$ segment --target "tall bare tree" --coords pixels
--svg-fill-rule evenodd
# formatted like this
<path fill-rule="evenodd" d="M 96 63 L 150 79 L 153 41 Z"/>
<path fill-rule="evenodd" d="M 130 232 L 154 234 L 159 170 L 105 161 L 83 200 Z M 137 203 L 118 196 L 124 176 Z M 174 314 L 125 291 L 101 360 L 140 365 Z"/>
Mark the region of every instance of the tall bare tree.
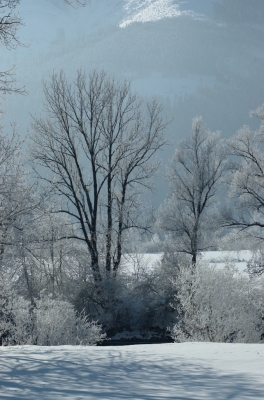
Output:
<path fill-rule="evenodd" d="M 119 83 L 102 72 L 93 72 L 88 77 L 80 70 L 73 85 L 68 82 L 63 72 L 53 75 L 50 82 L 44 85 L 46 118 L 34 118 L 32 139 L 33 143 L 32 154 L 40 177 L 47 183 L 54 195 L 61 199 L 61 204 L 56 211 L 65 213 L 72 217 L 79 229 L 79 234 L 73 237 L 85 242 L 89 251 L 91 266 L 95 282 L 101 282 L 105 276 L 115 276 L 120 266 L 125 232 L 131 228 L 145 229 L 138 199 L 142 190 L 151 188 L 151 179 L 159 165 L 154 155 L 164 144 L 164 125 L 161 118 L 161 107 L 154 101 L 144 107 L 138 95 L 132 93 L 128 82 Z M 38 166 L 47 168 L 44 173 Z"/>
<path fill-rule="evenodd" d="M 187 139 L 180 143 L 172 160 L 171 167 L 168 176 L 171 187 L 171 192 L 169 198 L 161 208 L 159 212 L 159 223 L 160 227 L 171 233 L 174 244 L 174 251 L 192 255 L 192 263 L 196 265 L 197 255 L 199 252 L 207 250 L 211 248 L 213 244 L 213 240 L 212 229 L 215 228 L 214 220 L 212 211 L 224 172 L 226 156 L 225 149 L 221 140 L 219 132 L 210 132 L 204 127 L 201 116 L 193 119 L 193 133 L 190 139 Z"/>

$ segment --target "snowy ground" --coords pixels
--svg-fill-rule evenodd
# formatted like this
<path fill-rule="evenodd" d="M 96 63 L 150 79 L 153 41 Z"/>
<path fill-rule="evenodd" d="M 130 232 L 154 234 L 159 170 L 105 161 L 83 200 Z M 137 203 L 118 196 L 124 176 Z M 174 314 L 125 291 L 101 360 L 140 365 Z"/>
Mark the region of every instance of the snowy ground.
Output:
<path fill-rule="evenodd" d="M 201 258 L 209 262 L 212 266 L 216 266 L 222 268 L 225 266 L 227 262 L 231 262 L 235 265 L 239 272 L 247 275 L 247 262 L 251 259 L 252 255 L 251 251 L 247 250 L 242 250 L 240 251 L 208 251 L 201 254 Z M 122 267 L 122 271 L 128 272 L 128 269 L 131 273 L 135 273 L 140 270 L 149 270 L 155 267 L 156 263 L 160 262 L 164 253 L 152 253 L 138 254 L 127 254 L 124 258 Z"/>
<path fill-rule="evenodd" d="M 264 399 L 264 345 L 257 344 L 174 343 L 176 344 L 142 345 L 115 347 L 74 347 L 70 346 L 56 347 L 36 347 L 32 346 L 4 347 L 0 348 L 0 400 L 25 400 L 90 399 L 124 399 L 156 400 L 167 399 L 182 400 L 201 399 L 216 400 L 235 399 L 239 400 L 248 399 Z"/>

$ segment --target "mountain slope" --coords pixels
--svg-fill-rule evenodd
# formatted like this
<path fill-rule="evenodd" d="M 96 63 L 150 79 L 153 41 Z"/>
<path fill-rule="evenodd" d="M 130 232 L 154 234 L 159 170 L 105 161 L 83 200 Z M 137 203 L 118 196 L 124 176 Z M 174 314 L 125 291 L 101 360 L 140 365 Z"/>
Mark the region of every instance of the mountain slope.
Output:
<path fill-rule="evenodd" d="M 16 120 L 21 127 L 21 134 L 25 133 L 30 125 L 29 113 L 40 114 L 42 107 L 42 80 L 63 68 L 70 80 L 74 78 L 77 69 L 81 68 L 88 72 L 94 69 L 103 69 L 120 79 L 127 78 L 132 81 L 132 88 L 146 97 L 157 96 L 165 108 L 164 115 L 173 120 L 168 129 L 167 135 L 172 145 L 161 154 L 164 160 L 168 159 L 178 141 L 190 133 L 191 119 L 197 115 L 202 115 L 212 130 L 219 129 L 223 131 L 223 137 L 229 137 L 246 122 L 254 125 L 254 120 L 249 120 L 248 112 L 263 102 L 264 62 L 264 33 L 260 24 L 244 23 L 235 23 L 213 18 L 213 0 L 194 1 L 180 2 L 169 0 L 108 0 L 92 1 L 86 8 L 73 9 L 67 6 L 60 0 L 28 0 L 21 3 L 21 15 L 25 21 L 25 26 L 21 32 L 22 41 L 31 43 L 30 48 L 19 48 L 12 52 L 2 51 L 0 61 L 3 67 L 8 68 L 13 63 L 18 64 L 17 74 L 19 81 L 27 87 L 29 94 L 24 100 L 19 97 L 9 97 L 3 106 L 9 115 L 9 120 Z"/>

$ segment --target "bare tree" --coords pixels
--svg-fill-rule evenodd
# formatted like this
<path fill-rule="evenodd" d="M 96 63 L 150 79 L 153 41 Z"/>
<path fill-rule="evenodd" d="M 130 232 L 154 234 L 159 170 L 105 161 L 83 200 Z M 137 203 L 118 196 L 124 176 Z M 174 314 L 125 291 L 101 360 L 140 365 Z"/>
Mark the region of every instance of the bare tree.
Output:
<path fill-rule="evenodd" d="M 167 231 L 171 234 L 174 246 L 174 251 L 192 255 L 192 263 L 196 264 L 197 256 L 198 252 L 210 249 L 213 244 L 212 229 L 215 228 L 213 214 L 213 206 L 216 202 L 216 196 L 219 190 L 225 167 L 226 153 L 219 132 L 211 132 L 205 129 L 201 117 L 195 117 L 192 125 L 193 131 L 191 138 L 181 142 L 174 155 L 168 175 L 171 186 L 171 190 L 169 198 L 161 208 L 159 212 L 158 222 L 159 226 Z"/>
<path fill-rule="evenodd" d="M 23 22 L 16 10 L 21 0 L 0 0 L 0 45 L 4 45 L 7 49 L 14 49 L 18 46 L 25 46 L 20 41 L 18 35 L 18 31 L 21 26 L 23 26 Z M 16 93 L 20 93 L 24 94 L 25 92 L 24 88 L 19 88 L 15 86 L 16 81 L 15 76 L 15 66 L 6 71 L 0 71 L 0 93 L 5 94 Z M 72 6 L 84 6 L 88 4 L 89 0 L 61 0 Z"/>
<path fill-rule="evenodd" d="M 143 189 L 151 188 L 150 179 L 157 169 L 158 163 L 153 156 L 164 144 L 163 132 L 165 124 L 161 123 L 161 107 L 154 101 L 146 106 L 145 116 L 143 112 L 143 105 L 137 94 L 131 93 L 129 82 L 119 83 L 109 77 L 104 73 L 93 72 L 87 77 L 83 72 L 79 72 L 73 86 L 67 82 L 65 74 L 52 75 L 51 82 L 44 84 L 46 119 L 34 119 L 32 139 L 33 143 L 32 154 L 35 161 L 35 166 L 46 167 L 46 173 L 39 169 L 39 176 L 47 183 L 54 195 L 61 199 L 61 204 L 57 211 L 70 215 L 77 225 L 80 233 L 73 238 L 85 242 L 89 251 L 91 266 L 95 282 L 100 282 L 106 276 L 115 276 L 120 265 L 125 232 L 131 228 L 145 229 L 140 208 L 139 196 Z"/>
<path fill-rule="evenodd" d="M 15 9 L 20 2 L 20 0 L 2 0 L 0 4 L 0 41 L 5 47 L 10 48 L 15 48 L 20 42 L 17 35 L 17 31 L 20 27 L 22 25 L 22 21 L 19 16 L 15 13 Z"/>
<path fill-rule="evenodd" d="M 55 298 L 62 295 L 70 297 L 71 293 L 69 289 L 76 283 L 77 276 L 80 282 L 85 276 L 78 276 L 79 246 L 72 240 L 59 240 L 62 236 L 66 236 L 71 228 L 71 223 L 67 219 L 65 215 L 52 213 L 52 204 L 48 206 L 42 202 L 39 207 L 35 207 L 16 221 L 16 227 L 12 245 L 7 250 L 5 260 L 5 266 L 12 265 L 12 268 L 5 268 L 12 276 L 15 269 L 15 279 L 16 289 L 31 301 L 33 307 L 36 299 L 44 290 Z"/>
<path fill-rule="evenodd" d="M 17 6 L 20 2 L 20 0 L 2 0 L 0 3 L 0 45 L 4 45 L 7 49 L 14 49 L 17 45 L 21 45 L 17 33 L 18 29 L 23 25 L 22 21 L 18 14 L 16 14 L 15 10 Z M 15 92 L 23 92 L 23 89 L 16 88 L 15 85 L 14 67 L 13 67 L 6 71 L 0 71 L 0 92 L 3 94 Z"/>
<path fill-rule="evenodd" d="M 264 225 L 264 104 L 256 110 L 250 113 L 261 120 L 261 124 L 259 130 L 253 131 L 247 126 L 242 127 L 229 142 L 229 147 L 233 155 L 237 157 L 233 162 L 231 176 L 231 189 L 230 193 L 233 201 L 232 206 L 224 210 L 223 217 L 223 225 L 235 229 L 249 238 L 264 239 L 263 231 Z"/>
<path fill-rule="evenodd" d="M 22 144 L 17 137 L 16 132 L 9 138 L 1 134 L 1 129 L 0 131 L 0 261 L 2 259 L 6 245 L 10 245 L 12 242 L 9 236 L 10 231 L 16 224 L 20 216 L 30 212 L 33 206 L 32 199 L 32 189 L 34 185 L 30 187 L 28 184 L 27 175 L 21 159 L 21 148 Z"/>

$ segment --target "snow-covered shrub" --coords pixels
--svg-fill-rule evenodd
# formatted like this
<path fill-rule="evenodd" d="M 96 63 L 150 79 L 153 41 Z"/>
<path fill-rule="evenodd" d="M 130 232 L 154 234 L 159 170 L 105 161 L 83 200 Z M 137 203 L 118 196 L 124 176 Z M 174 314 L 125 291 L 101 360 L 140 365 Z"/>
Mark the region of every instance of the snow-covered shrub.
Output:
<path fill-rule="evenodd" d="M 219 268 L 209 265 L 198 263 L 195 269 L 189 268 L 181 268 L 177 279 L 174 284 L 177 293 L 176 298 L 176 307 L 179 314 L 179 319 L 173 330 L 173 334 L 175 341 L 202 341 L 225 342 L 259 342 L 261 339 L 261 330 L 263 329 L 259 304 L 260 299 L 263 295 L 260 289 L 255 286 L 247 277 L 240 275 L 232 264 L 227 263 L 224 268 Z"/>
<path fill-rule="evenodd" d="M 34 344 L 35 337 L 35 333 L 34 324 L 35 320 L 34 315 L 30 306 L 30 302 L 26 300 L 22 297 L 15 297 L 9 298 L 5 310 L 5 316 L 4 321 L 5 331 L 9 333 L 3 341 L 3 344 L 7 345 L 18 344 L 18 345 L 27 344 Z"/>
<path fill-rule="evenodd" d="M 9 313 L 12 317 L 5 321 L 5 328 L 9 333 L 4 343 L 5 345 L 16 344 L 30 344 L 46 346 L 63 345 L 93 345 L 105 337 L 101 331 L 101 326 L 93 321 L 90 322 L 83 312 L 77 315 L 73 307 L 69 302 L 45 296 L 35 301 L 34 307 L 29 302 L 21 297 L 17 297 L 9 300 L 8 309 Z"/>

